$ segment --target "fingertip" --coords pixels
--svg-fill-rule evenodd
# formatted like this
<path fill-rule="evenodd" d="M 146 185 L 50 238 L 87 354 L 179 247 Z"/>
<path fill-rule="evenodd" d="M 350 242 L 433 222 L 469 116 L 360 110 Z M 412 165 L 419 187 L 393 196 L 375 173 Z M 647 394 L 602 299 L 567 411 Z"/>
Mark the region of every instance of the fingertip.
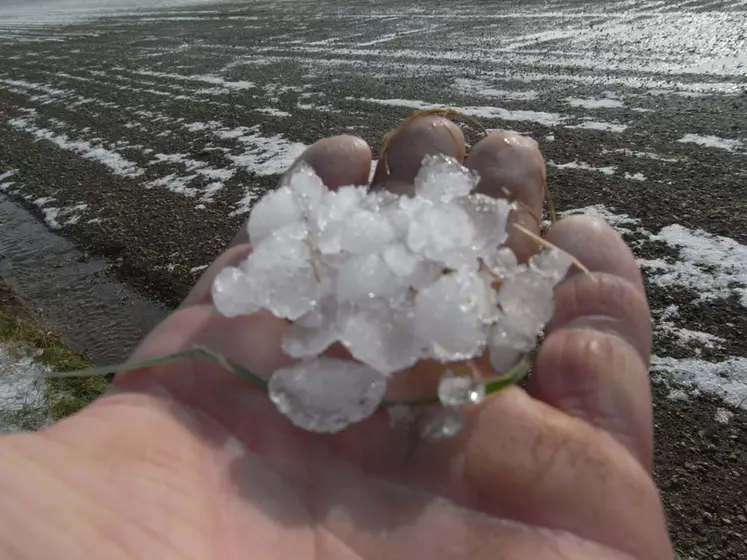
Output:
<path fill-rule="evenodd" d="M 369 175 L 372 155 L 371 148 L 364 140 L 356 136 L 344 134 L 323 139 L 310 146 L 296 161 L 290 169 L 302 161 L 310 165 L 328 188 L 335 189 L 348 185 L 367 185 Z"/>
<path fill-rule="evenodd" d="M 477 191 L 495 198 L 506 198 L 508 192 L 513 199 L 517 200 L 537 215 L 541 214 L 545 191 L 546 177 L 545 163 L 537 142 L 530 137 L 511 131 L 494 131 L 478 142 L 472 150 L 465 165 L 479 174 L 480 180 L 477 187 Z"/>
<path fill-rule="evenodd" d="M 420 169 L 423 159 L 427 155 L 435 155 L 440 154 L 455 158 L 460 162 L 464 161 L 466 150 L 464 135 L 459 127 L 451 120 L 437 114 L 424 114 L 413 118 L 392 133 L 387 147 L 380 159 L 372 183 L 373 188 L 385 188 L 399 194 L 412 194 L 414 189 L 413 182 Z"/>
<path fill-rule="evenodd" d="M 371 149 L 364 140 L 356 136 L 344 134 L 325 138 L 316 142 L 305 150 L 282 176 L 280 182 L 300 163 L 304 162 L 311 166 L 327 187 L 333 190 L 348 185 L 368 185 L 372 154 Z M 248 235 L 245 222 L 231 241 L 229 247 L 250 242 Z"/>

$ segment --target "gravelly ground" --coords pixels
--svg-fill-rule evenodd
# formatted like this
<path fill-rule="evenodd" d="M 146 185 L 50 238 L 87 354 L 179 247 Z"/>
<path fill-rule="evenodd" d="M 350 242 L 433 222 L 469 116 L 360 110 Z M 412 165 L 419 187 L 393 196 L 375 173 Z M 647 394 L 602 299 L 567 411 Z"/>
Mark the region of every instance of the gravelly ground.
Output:
<path fill-rule="evenodd" d="M 747 204 L 747 1 L 505 2 L 498 7 L 483 2 L 255 2 L 250 5 L 198 2 L 182 8 L 110 11 L 105 18 L 90 19 L 95 12 L 11 7 L 0 0 L 0 188 L 81 246 L 109 258 L 123 278 L 167 303 L 176 303 L 200 271 L 230 240 L 251 206 L 305 146 L 328 134 L 355 133 L 376 146 L 383 133 L 416 108 L 447 105 L 479 118 L 487 127 L 516 129 L 538 138 L 549 163 L 549 180 L 559 207 L 599 213 L 613 222 L 633 245 L 645 271 L 656 322 L 656 370 L 657 476 L 666 498 L 674 540 L 686 558 L 747 558 L 747 404 L 740 399 L 747 396 L 747 237 L 744 214 Z"/>

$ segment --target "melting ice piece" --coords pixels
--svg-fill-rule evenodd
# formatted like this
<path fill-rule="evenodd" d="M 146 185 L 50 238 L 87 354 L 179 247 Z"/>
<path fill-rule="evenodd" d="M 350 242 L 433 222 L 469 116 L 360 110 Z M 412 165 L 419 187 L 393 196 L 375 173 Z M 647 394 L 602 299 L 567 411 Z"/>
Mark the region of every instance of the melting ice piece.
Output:
<path fill-rule="evenodd" d="M 344 222 L 341 232 L 341 249 L 352 254 L 366 254 L 381 250 L 394 241 L 397 231 L 384 214 L 365 210 L 359 210 L 348 215 Z"/>
<path fill-rule="evenodd" d="M 413 334 L 411 311 L 411 306 L 395 305 L 385 300 L 377 299 L 358 306 L 347 306 L 338 316 L 339 336 L 340 340 L 355 358 L 385 375 L 400 371 L 413 365 L 424 355 L 425 343 Z"/>
<path fill-rule="evenodd" d="M 536 274 L 532 269 L 525 267 L 520 271 L 504 280 L 498 293 L 498 301 L 508 320 L 512 331 L 525 336 L 535 336 L 552 317 L 554 310 L 554 298 L 553 283 L 549 278 Z"/>
<path fill-rule="evenodd" d="M 323 287 L 315 278 L 309 247 L 303 242 L 281 238 L 270 237 L 252 252 L 243 265 L 244 270 L 251 278 L 256 291 L 255 300 L 262 307 L 267 309 L 277 316 L 294 320 L 313 308 L 316 302 L 323 294 Z"/>
<path fill-rule="evenodd" d="M 488 251 L 484 252 L 482 258 L 485 265 L 489 268 L 491 272 L 502 278 L 512 274 L 516 271 L 518 264 L 517 258 L 513 251 L 508 247 L 502 247 L 494 251 Z"/>
<path fill-rule="evenodd" d="M 395 276 L 379 254 L 373 254 L 352 256 L 342 264 L 338 270 L 337 281 L 337 296 L 339 302 L 364 300 L 377 296 L 386 297 L 399 291 L 403 285 L 403 281 Z"/>
<path fill-rule="evenodd" d="M 213 302 L 218 312 L 227 317 L 232 317 L 252 313 L 260 309 L 260 305 L 256 301 L 256 294 L 251 277 L 239 268 L 228 266 L 219 271 L 211 285 Z"/>
<path fill-rule="evenodd" d="M 486 334 L 481 319 L 480 299 L 478 295 L 484 287 L 482 280 L 474 272 L 463 269 L 454 273 L 442 276 L 434 283 L 418 292 L 415 299 L 414 328 L 416 334 L 430 345 L 433 356 L 445 362 L 469 359 L 479 354 L 484 346 Z"/>
<path fill-rule="evenodd" d="M 321 357 L 303 361 L 276 371 L 269 380 L 268 389 L 270 398 L 280 412 L 289 418 L 294 425 L 311 432 L 328 433 L 338 432 L 353 424 L 370 417 L 381 403 L 387 388 L 387 378 L 367 366 L 355 362 Z"/>
<path fill-rule="evenodd" d="M 507 200 L 494 198 L 481 194 L 473 194 L 460 199 L 456 202 L 469 216 L 475 231 L 474 244 L 475 248 L 481 255 L 493 253 L 497 247 L 507 239 L 507 227 L 508 217 L 511 210 L 511 205 Z"/>
<path fill-rule="evenodd" d="M 530 259 L 529 264 L 535 271 L 551 280 L 554 285 L 564 279 L 569 270 L 572 265 L 572 260 L 569 254 L 556 248 L 544 249 Z"/>
<path fill-rule="evenodd" d="M 302 241 L 306 239 L 308 235 L 308 229 L 305 223 L 301 221 L 297 222 L 294 222 L 272 232 L 271 235 L 273 238 L 293 241 Z"/>
<path fill-rule="evenodd" d="M 338 339 L 338 332 L 336 323 L 337 305 L 334 297 L 328 296 L 321 300 L 318 305 L 295 321 L 283 335 L 282 348 L 285 353 L 292 357 L 306 357 L 319 355 Z"/>
<path fill-rule="evenodd" d="M 418 264 L 422 262 L 422 259 L 411 252 L 401 243 L 394 243 L 386 247 L 382 252 L 382 256 L 385 262 L 393 273 L 399 276 L 406 278 L 415 273 Z"/>
<path fill-rule="evenodd" d="M 421 428 L 421 434 L 425 439 L 434 440 L 446 439 L 457 435 L 463 428 L 466 422 L 464 415 L 459 408 L 446 407 L 428 411 Z"/>
<path fill-rule="evenodd" d="M 442 266 L 433 261 L 425 260 L 419 256 L 412 253 L 406 246 L 401 243 L 394 243 L 386 247 L 382 252 L 382 257 L 393 273 L 404 280 L 409 285 L 416 289 L 419 289 L 435 282 L 442 275 Z"/>
<path fill-rule="evenodd" d="M 264 196 L 253 208 L 248 221 L 247 227 L 251 243 L 257 246 L 274 231 L 302 219 L 301 209 L 298 205 L 291 189 L 284 186 Z"/>
<path fill-rule="evenodd" d="M 365 198 L 366 189 L 362 187 L 345 186 L 336 191 L 330 191 L 326 192 L 316 213 L 311 222 L 318 249 L 324 254 L 331 254 L 338 253 L 341 249 L 343 226 L 344 219 L 360 207 Z"/>
<path fill-rule="evenodd" d="M 456 376 L 451 370 L 447 370 L 442 376 L 438 388 L 438 396 L 440 401 L 444 406 L 451 407 L 456 407 L 471 404 L 476 404 L 482 401 L 485 396 L 485 385 L 481 382 L 470 377 L 462 377 Z"/>
<path fill-rule="evenodd" d="M 287 185 L 293 193 L 298 206 L 306 216 L 310 216 L 316 212 L 322 202 L 324 195 L 327 191 L 326 187 L 310 165 L 302 161 L 293 169 L 287 182 Z"/>
<path fill-rule="evenodd" d="M 425 155 L 421 167 L 414 181 L 416 194 L 435 203 L 448 203 L 455 199 L 469 194 L 474 188 L 479 180 L 477 176 L 454 159 L 443 155 Z"/>
<path fill-rule="evenodd" d="M 468 215 L 462 208 L 452 205 L 432 205 L 422 209 L 413 216 L 407 234 L 407 246 L 413 252 L 426 258 L 443 262 L 446 266 L 454 268 L 467 265 L 477 266 L 476 256 L 473 252 L 476 231 Z"/>

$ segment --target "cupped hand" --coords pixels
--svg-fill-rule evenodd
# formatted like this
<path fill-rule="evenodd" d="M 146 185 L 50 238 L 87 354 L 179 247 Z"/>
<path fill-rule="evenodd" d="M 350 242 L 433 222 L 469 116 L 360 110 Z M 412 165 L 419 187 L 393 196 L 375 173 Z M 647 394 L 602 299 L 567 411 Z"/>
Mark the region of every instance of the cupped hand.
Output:
<path fill-rule="evenodd" d="M 197 360 L 118 375 L 110 392 L 78 414 L 42 432 L 4 437 L 0 470 L 0 554 L 3 558 L 114 559 L 401 559 L 664 560 L 673 558 L 660 499 L 651 477 L 652 425 L 648 372 L 651 337 L 649 312 L 639 271 L 627 246 L 609 226 L 593 218 L 569 217 L 553 225 L 546 239 L 573 254 L 593 271 L 593 276 L 574 272 L 556 290 L 556 311 L 539 351 L 528 387 L 503 390 L 469 411 L 467 428 L 457 438 L 435 442 L 421 439 L 416 426 L 406 422 L 391 428 L 385 411 L 337 435 L 315 435 L 297 429 L 274 409 L 266 394 L 224 370 Z M 287 323 L 263 312 L 230 320 L 219 315 L 211 303 L 210 284 L 221 267 L 241 261 L 252 250 L 243 229 L 190 292 L 183 304 L 142 342 L 132 359 L 155 357 L 197 344 L 208 346 L 264 376 L 291 361 L 280 352 L 280 339 Z M 512 196 L 523 204 L 511 219 L 538 233 L 545 178 L 544 163 L 535 142 L 512 133 L 495 132 L 478 142 L 464 163 L 481 175 L 478 191 L 497 197 Z M 459 127 L 438 115 L 417 117 L 395 135 L 385 159 L 378 162 L 371 187 L 409 193 L 423 155 L 440 152 L 465 161 L 465 142 Z M 300 159 L 311 165 L 330 188 L 368 182 L 372 151 L 361 139 L 343 136 L 325 139 L 310 147 Z M 532 241 L 513 228 L 509 242 L 523 259 L 536 250 Z"/>

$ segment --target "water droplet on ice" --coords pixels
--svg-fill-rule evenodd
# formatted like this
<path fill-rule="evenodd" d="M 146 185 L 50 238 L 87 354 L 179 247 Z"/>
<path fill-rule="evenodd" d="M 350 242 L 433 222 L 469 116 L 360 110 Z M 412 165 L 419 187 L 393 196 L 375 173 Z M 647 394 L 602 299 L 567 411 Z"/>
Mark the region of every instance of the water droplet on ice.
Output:
<path fill-rule="evenodd" d="M 455 375 L 451 370 L 447 370 L 443 375 L 439 383 L 438 390 L 439 401 L 445 406 L 452 407 L 456 407 L 464 405 L 481 403 L 485 396 L 485 385 L 481 382 L 470 377 L 460 377 Z"/>
<path fill-rule="evenodd" d="M 328 433 L 338 432 L 371 416 L 380 404 L 386 391 L 388 379 L 369 367 L 355 362 L 328 358 L 317 358 L 300 362 L 276 371 L 269 380 L 268 389 L 270 398 L 280 412 L 289 418 L 294 425 L 311 432 Z"/>

